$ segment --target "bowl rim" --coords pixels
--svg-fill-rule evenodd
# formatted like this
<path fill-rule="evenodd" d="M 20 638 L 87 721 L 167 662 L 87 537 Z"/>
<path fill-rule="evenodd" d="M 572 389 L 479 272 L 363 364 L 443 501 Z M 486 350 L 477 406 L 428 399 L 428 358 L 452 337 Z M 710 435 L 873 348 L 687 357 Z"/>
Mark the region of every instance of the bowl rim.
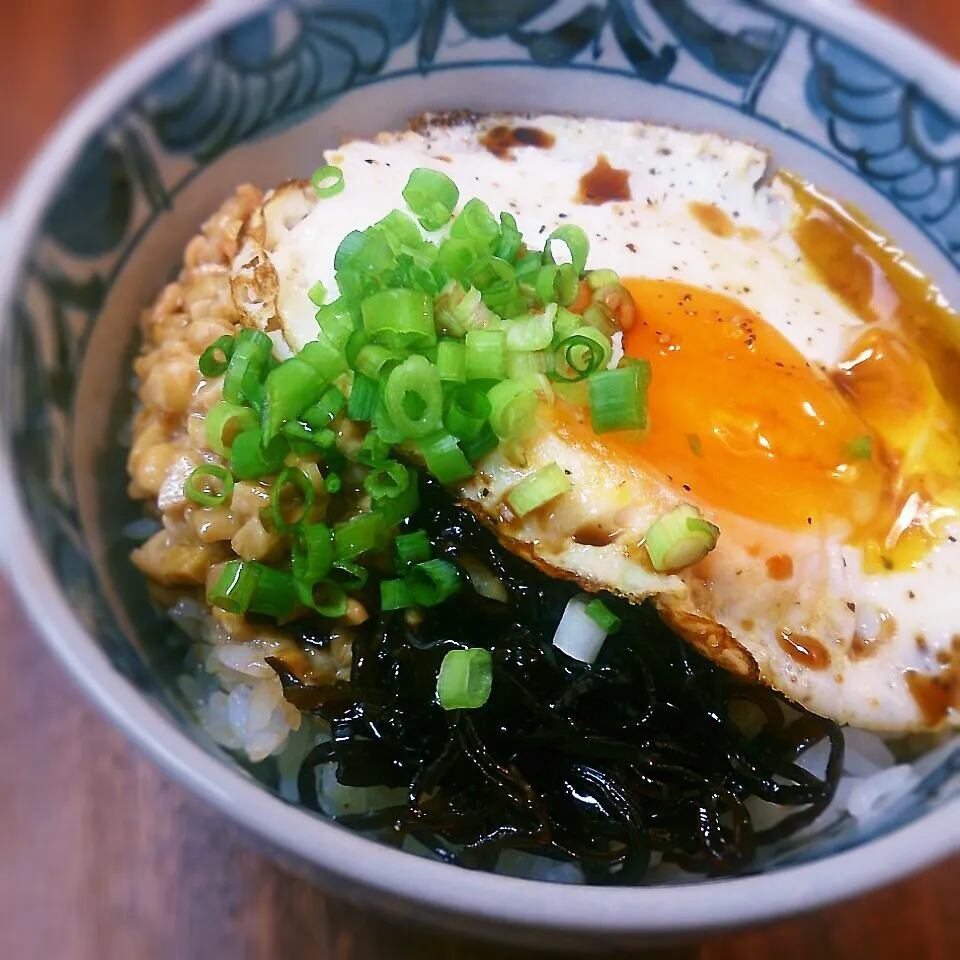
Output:
<path fill-rule="evenodd" d="M 335 878 L 371 892 L 388 909 L 412 908 L 448 918 L 477 918 L 520 929 L 573 933 L 642 934 L 698 933 L 754 923 L 831 904 L 885 884 L 960 850 L 960 797 L 881 838 L 811 863 L 751 876 L 660 886 L 624 888 L 571 886 L 470 871 L 421 858 L 380 845 L 281 800 L 195 743 L 163 712 L 120 675 L 72 611 L 34 535 L 15 480 L 5 412 L 0 407 L 0 543 L 8 574 L 36 629 L 74 679 L 114 724 L 176 779 L 238 823 L 292 857 L 312 864 Z M 86 138 L 130 99 L 130 93 L 162 72 L 186 52 L 232 24 L 269 5 L 270 0 L 235 0 L 210 6 L 181 19 L 125 59 L 73 108 L 45 143 L 15 190 L 7 232 L 7 256 L 0 260 L 0 350 L 9 350 L 8 321 L 15 283 L 45 207 Z M 841 33 L 869 29 L 872 57 L 897 63 L 908 78 L 935 89 L 960 89 L 960 70 L 937 52 L 875 14 L 831 0 L 809 0 L 805 13 L 789 15 Z M 776 10 L 791 6 L 790 0 L 759 1 Z"/>

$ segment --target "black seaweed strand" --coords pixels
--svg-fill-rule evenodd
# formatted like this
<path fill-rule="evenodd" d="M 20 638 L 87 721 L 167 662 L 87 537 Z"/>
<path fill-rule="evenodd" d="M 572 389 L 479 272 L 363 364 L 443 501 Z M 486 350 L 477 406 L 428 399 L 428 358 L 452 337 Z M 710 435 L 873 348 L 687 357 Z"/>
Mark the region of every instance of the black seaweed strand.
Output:
<path fill-rule="evenodd" d="M 414 527 L 425 528 L 440 554 L 456 562 L 466 554 L 489 565 L 509 590 L 510 604 L 488 600 L 469 590 L 431 611 L 414 627 L 400 613 L 374 617 L 357 632 L 351 682 L 327 688 L 308 687 L 275 662 L 289 700 L 329 722 L 334 739 L 315 747 L 303 763 L 298 782 L 303 803 L 319 811 L 318 772 L 333 763 L 343 785 L 406 787 L 408 803 L 341 820 L 397 845 L 410 835 L 445 861 L 491 870 L 502 850 L 514 848 L 581 865 L 588 883 L 643 883 L 652 856 L 709 875 L 732 874 L 750 867 L 759 844 L 780 840 L 812 821 L 831 801 L 841 772 L 844 745 L 838 728 L 830 722 L 789 708 L 771 691 L 745 685 L 701 658 L 668 630 L 648 605 L 637 607 L 608 596 L 604 599 L 624 621 L 620 633 L 608 640 L 593 667 L 581 664 L 554 650 L 550 641 L 575 586 L 546 576 L 502 548 L 494 537 L 434 483 L 427 481 Z M 494 653 L 494 684 L 490 700 L 481 709 L 446 713 L 435 700 L 435 683 L 441 660 L 450 649 L 482 645 Z M 799 753 L 826 737 L 831 747 L 825 778 L 816 778 L 795 763 Z M 756 831 L 746 801 L 751 797 L 781 805 L 787 815 L 774 828 Z M 751 704 L 761 720 L 750 736 L 734 721 L 736 704 Z"/>

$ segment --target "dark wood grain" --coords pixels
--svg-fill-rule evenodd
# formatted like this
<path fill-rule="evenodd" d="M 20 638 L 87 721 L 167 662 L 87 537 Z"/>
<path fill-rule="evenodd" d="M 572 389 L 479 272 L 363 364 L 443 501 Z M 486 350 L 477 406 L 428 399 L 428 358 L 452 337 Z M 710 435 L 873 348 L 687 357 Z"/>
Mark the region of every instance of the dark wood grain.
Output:
<path fill-rule="evenodd" d="M 476 960 L 545 960 L 546 954 L 492 947 L 402 926 L 332 900 L 247 848 L 240 834 L 145 760 L 90 707 L 35 637 L 7 588 L 0 582 L 0 772 L 0 956 L 6 960 L 197 960 L 215 957 L 335 960 Z M 192 4 L 187 0 L 3 0 L 0 22 L 0 118 L 4 135 L 0 158 L 0 196 L 72 99 L 121 55 Z M 678 960 L 786 960 L 917 957 L 938 960 L 960 957 L 960 914 L 955 901 L 960 884 L 960 857 L 909 880 L 864 898 L 804 918 L 660 953 Z M 960 24 L 955 0 L 877 0 L 872 4 L 955 55 L 960 54 Z"/>

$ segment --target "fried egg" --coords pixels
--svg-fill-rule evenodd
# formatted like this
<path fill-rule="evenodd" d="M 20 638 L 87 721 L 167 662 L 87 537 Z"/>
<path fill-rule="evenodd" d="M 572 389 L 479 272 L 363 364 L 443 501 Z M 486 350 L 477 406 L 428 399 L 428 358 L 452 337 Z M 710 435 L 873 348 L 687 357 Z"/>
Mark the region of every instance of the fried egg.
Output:
<path fill-rule="evenodd" d="M 960 385 L 955 316 L 933 287 L 892 247 L 850 211 L 785 173 L 770 173 L 768 154 L 748 143 L 642 123 L 566 117 L 458 116 L 420 120 L 410 131 L 349 142 L 325 157 L 344 172 L 344 191 L 320 202 L 306 183 L 292 182 L 273 192 L 245 228 L 234 268 L 234 300 L 251 323 L 272 332 L 281 352 L 295 352 L 317 335 L 316 308 L 306 293 L 319 281 L 336 297 L 334 254 L 341 239 L 403 205 L 401 190 L 414 167 L 439 169 L 459 184 L 461 203 L 476 195 L 496 211 L 510 211 L 532 247 L 564 222 L 580 225 L 590 238 L 589 268 L 615 269 L 634 298 L 637 318 L 617 347 L 652 364 L 647 432 L 594 435 L 585 407 L 558 397 L 541 405 L 536 432 L 520 445 L 492 452 L 456 493 L 509 547 L 546 571 L 638 601 L 651 598 L 670 625 L 708 657 L 748 679 L 768 684 L 814 712 L 859 726 L 896 732 L 960 724 L 960 522 Z M 716 549 L 683 571 L 656 572 L 645 549 L 645 534 L 658 519 L 680 504 L 692 504 L 722 531 Z M 511 513 L 505 496 L 525 475 L 554 461 L 568 473 L 572 490 L 521 519 Z"/>

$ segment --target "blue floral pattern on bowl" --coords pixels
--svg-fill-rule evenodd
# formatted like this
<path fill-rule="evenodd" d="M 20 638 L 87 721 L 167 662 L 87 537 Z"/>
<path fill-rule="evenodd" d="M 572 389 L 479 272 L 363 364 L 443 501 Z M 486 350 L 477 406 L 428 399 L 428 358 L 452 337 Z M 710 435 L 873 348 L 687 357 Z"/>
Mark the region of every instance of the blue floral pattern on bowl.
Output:
<path fill-rule="evenodd" d="M 849 42 L 769 3 L 678 0 L 417 0 L 406 4 L 364 0 L 345 3 L 277 2 L 198 48 L 139 93 L 88 143 L 45 217 L 12 316 L 2 378 L 20 491 L 51 566 L 84 623 L 120 671 L 173 714 L 196 739 L 205 741 L 172 689 L 178 653 L 162 639 L 169 632 L 145 602 L 145 590 L 124 560 L 129 545 L 118 531 L 138 513 L 124 498 L 123 447 L 116 442 L 128 411 L 119 400 L 97 470 L 103 529 L 93 533 L 81 524 L 76 472 L 76 399 L 92 330 L 127 263 L 147 234 L 204 171 L 231 151 L 312 121 L 344 96 L 409 78 L 508 68 L 567 71 L 563 77 L 610 77 L 630 82 L 642 116 L 645 96 L 667 94 L 733 111 L 799 142 L 848 171 L 883 196 L 954 266 L 960 265 L 960 121 L 949 107 Z M 912 821 L 960 790 L 960 746 L 947 744 L 870 823 L 843 817 L 777 852 L 776 864 L 804 863 L 846 849 Z M 800 74 L 804 97 L 777 97 L 779 87 L 795 85 Z M 255 774 L 273 787 L 268 764 Z M 91 541 L 106 544 L 97 563 Z"/>

